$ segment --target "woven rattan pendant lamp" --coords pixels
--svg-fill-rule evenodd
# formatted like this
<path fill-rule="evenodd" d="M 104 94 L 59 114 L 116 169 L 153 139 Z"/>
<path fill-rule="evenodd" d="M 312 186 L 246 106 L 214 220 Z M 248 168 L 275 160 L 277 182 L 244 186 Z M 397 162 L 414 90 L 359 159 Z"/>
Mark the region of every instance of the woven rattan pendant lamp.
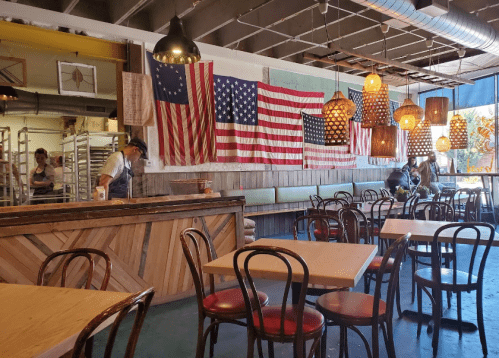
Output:
<path fill-rule="evenodd" d="M 451 145 L 450 149 L 468 149 L 468 137 L 467 122 L 465 118 L 458 114 L 456 114 L 451 118 L 450 122 L 450 126 L 449 137 Z M 457 91 L 458 107 L 459 105 L 459 87 L 457 87 Z M 459 75 L 461 65 L 461 60 L 458 71 Z"/>
<path fill-rule="evenodd" d="M 325 121 L 325 146 L 344 145 L 349 144 L 349 119 L 355 114 L 356 106 L 352 101 L 344 97 L 343 93 L 339 90 L 334 93 L 332 98 L 325 104 L 322 110 L 323 117 Z"/>
<path fill-rule="evenodd" d="M 442 153 L 448 152 L 451 148 L 451 144 L 450 139 L 445 136 L 442 136 L 437 139 L 435 146 L 438 151 Z"/>
<path fill-rule="evenodd" d="M 400 107 L 394 111 L 393 116 L 394 120 L 399 123 L 400 129 L 409 131 L 413 130 L 417 122 L 422 120 L 424 113 L 423 109 L 415 104 L 409 97 L 409 86 L 408 77 L 406 77 L 406 91 L 407 97 L 404 101 L 401 107 Z"/>
<path fill-rule="evenodd" d="M 430 97 L 426 99 L 425 110 L 425 118 L 429 121 L 430 125 L 435 126 L 447 126 L 447 121 L 449 102 L 449 98 L 445 97 Z"/>
<path fill-rule="evenodd" d="M 408 151 L 407 156 L 410 157 L 428 156 L 432 151 L 432 145 L 431 128 L 429 123 L 425 118 L 417 123 L 414 129 L 409 132 L 408 141 Z"/>
<path fill-rule="evenodd" d="M 372 128 L 371 143 L 371 157 L 382 158 L 395 158 L 396 154 L 397 144 L 397 126 L 392 126 L 380 125 Z"/>

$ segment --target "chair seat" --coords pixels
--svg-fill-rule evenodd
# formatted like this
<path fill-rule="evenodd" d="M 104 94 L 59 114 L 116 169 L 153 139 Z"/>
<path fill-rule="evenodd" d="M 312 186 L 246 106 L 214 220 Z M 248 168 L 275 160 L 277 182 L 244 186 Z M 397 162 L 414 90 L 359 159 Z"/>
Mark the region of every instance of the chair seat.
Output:
<path fill-rule="evenodd" d="M 264 330 L 267 335 L 280 335 L 280 326 L 281 310 L 282 306 L 278 306 L 267 306 L 262 308 L 262 312 L 264 324 Z M 324 318 L 322 314 L 313 308 L 305 306 L 303 313 L 303 333 L 306 335 L 316 332 L 324 327 Z M 287 336 L 294 336 L 296 333 L 296 321 L 297 317 L 296 312 L 296 306 L 292 305 L 287 305 L 286 308 L 284 324 L 284 334 Z M 261 326 L 257 311 L 254 311 L 253 317 L 255 328 L 260 329 Z"/>
<path fill-rule="evenodd" d="M 368 229 L 368 230 L 370 234 L 375 236 L 379 236 L 380 229 L 378 227 L 374 227 L 372 230 L 370 226 Z M 361 227 L 360 233 L 365 235 L 366 231 L 365 227 Z"/>
<path fill-rule="evenodd" d="M 216 314 L 236 315 L 240 314 L 245 315 L 246 309 L 242 291 L 237 288 L 229 289 L 216 292 L 204 298 L 203 303 L 204 308 L 209 312 Z M 268 297 L 265 293 L 257 291 L 261 306 L 268 304 Z M 252 295 L 250 291 L 250 298 Z"/>
<path fill-rule="evenodd" d="M 367 269 L 367 270 L 372 271 L 378 271 L 381 265 L 383 258 L 383 256 L 375 256 L 369 265 Z M 390 273 L 393 268 L 394 262 L 394 259 L 393 258 L 389 258 L 386 267 L 386 271 Z"/>
<path fill-rule="evenodd" d="M 315 229 L 314 231 L 314 235 L 316 239 L 321 240 L 325 240 L 325 234 L 324 230 L 320 229 Z M 329 238 L 335 238 L 339 236 L 340 234 L 340 230 L 337 228 L 330 228 L 329 235 L 328 239 Z"/>
<path fill-rule="evenodd" d="M 442 268 L 440 269 L 441 275 L 441 286 L 443 290 L 465 291 L 468 287 L 468 283 L 469 273 L 461 271 L 457 271 L 456 278 L 456 286 L 453 285 L 453 269 Z M 423 268 L 425 269 L 420 269 L 415 272 L 414 277 L 417 282 L 425 286 L 430 287 L 437 285 L 437 283 L 434 283 L 432 277 L 433 273 L 431 268 Z M 477 285 L 477 276 L 471 274 L 471 280 L 472 288 Z"/>
<path fill-rule="evenodd" d="M 408 247 L 408 253 L 409 255 L 431 257 L 431 246 L 429 245 L 420 245 L 416 246 L 412 246 Z M 449 256 L 453 254 L 453 252 L 452 248 L 441 247 L 441 252 L 443 256 Z"/>
<path fill-rule="evenodd" d="M 326 318 L 341 323 L 356 325 L 370 325 L 372 322 L 373 312 L 374 296 L 367 294 L 356 292 L 350 292 L 340 291 L 326 294 L 319 297 L 316 304 L 319 311 L 323 313 Z M 386 314 L 386 302 L 380 299 L 379 304 L 379 316 L 382 317 Z"/>

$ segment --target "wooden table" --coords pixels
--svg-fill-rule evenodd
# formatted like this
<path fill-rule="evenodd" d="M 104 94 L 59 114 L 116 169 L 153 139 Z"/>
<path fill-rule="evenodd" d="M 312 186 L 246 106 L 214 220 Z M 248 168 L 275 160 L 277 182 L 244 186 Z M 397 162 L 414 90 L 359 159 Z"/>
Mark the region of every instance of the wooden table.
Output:
<path fill-rule="evenodd" d="M 79 333 L 94 317 L 107 308 L 129 297 L 131 293 L 112 292 L 89 290 L 10 284 L 0 284 L 0 357 L 18 358 L 25 357 L 58 357 L 72 349 Z M 110 320 L 106 325 L 101 325 L 97 331 L 112 323 Z"/>
<path fill-rule="evenodd" d="M 386 219 L 386 221 L 380 232 L 380 238 L 394 240 L 407 233 L 412 232 L 411 240 L 418 241 L 423 241 L 432 242 L 435 231 L 439 228 L 450 223 L 451 222 L 418 220 L 394 219 Z M 462 244 L 473 244 L 474 242 L 473 230 L 463 230 L 457 239 L 457 243 Z M 451 242 L 456 229 L 449 229 L 444 231 L 440 234 L 441 242 Z M 496 232 L 492 246 L 499 246 L 499 237 Z M 488 241 L 482 236 L 480 242 L 481 245 L 485 245 Z"/>
<path fill-rule="evenodd" d="M 281 239 L 260 239 L 249 245 L 279 246 L 291 250 L 302 256 L 309 268 L 309 284 L 330 285 L 345 287 L 354 287 L 363 275 L 367 267 L 374 257 L 377 251 L 377 245 L 333 243 L 310 241 L 287 240 Z M 250 268 L 253 276 L 273 280 L 285 280 L 287 276 L 286 266 L 280 261 L 272 257 L 261 255 L 250 261 Z M 233 262 L 234 251 L 202 266 L 206 273 L 228 275 L 234 275 Z M 303 271 L 300 264 L 291 258 L 290 262 L 293 270 L 293 281 L 301 281 L 303 277 Z M 241 267 L 245 256 L 240 255 Z M 293 302 L 296 296 L 293 295 Z"/>

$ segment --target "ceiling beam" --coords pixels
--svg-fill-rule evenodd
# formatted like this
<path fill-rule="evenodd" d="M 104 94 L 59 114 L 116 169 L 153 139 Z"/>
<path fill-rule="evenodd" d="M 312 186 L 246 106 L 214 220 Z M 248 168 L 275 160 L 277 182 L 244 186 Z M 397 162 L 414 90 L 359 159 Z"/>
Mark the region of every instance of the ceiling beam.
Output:
<path fill-rule="evenodd" d="M 190 0 L 176 0 L 174 5 L 167 6 L 162 2 L 157 1 L 153 3 L 153 5 L 149 10 L 149 15 L 151 26 L 151 31 L 161 33 L 165 31 L 169 27 L 170 21 L 175 15 L 182 19 L 197 7 L 199 7 L 208 0 L 200 0 L 196 1 Z"/>
<path fill-rule="evenodd" d="M 346 61 L 339 60 L 337 61 L 324 57 L 309 53 L 304 53 L 303 56 L 306 59 L 317 61 L 333 65 L 336 65 L 362 71 L 366 71 L 366 68 L 361 65 L 356 63 L 352 64 Z M 406 81 L 406 77 L 395 73 L 388 74 L 398 80 Z M 427 83 L 433 85 L 436 83 L 429 80 L 419 79 L 416 81 Z M 443 85 L 449 88 L 453 88 L 453 86 L 447 85 Z M 400 85 L 398 81 L 397 81 L 396 86 Z"/>
<path fill-rule="evenodd" d="M 79 2 L 79 0 L 62 0 L 61 7 L 62 13 L 68 14 L 72 13 L 71 12 L 74 8 Z"/>
<path fill-rule="evenodd" d="M 475 81 L 473 81 L 455 76 L 449 75 L 428 70 L 400 62 L 374 55 L 365 54 L 361 52 L 349 50 L 338 46 L 332 43 L 328 46 L 334 51 L 342 52 L 347 55 L 361 57 L 366 59 L 377 63 L 395 67 L 401 68 L 406 70 L 415 71 L 429 75 L 447 79 L 460 83 L 473 85 Z"/>
<path fill-rule="evenodd" d="M 109 8 L 111 23 L 119 25 L 121 24 L 138 11 L 150 0 L 127 0 L 115 1 L 111 0 L 109 3 Z"/>

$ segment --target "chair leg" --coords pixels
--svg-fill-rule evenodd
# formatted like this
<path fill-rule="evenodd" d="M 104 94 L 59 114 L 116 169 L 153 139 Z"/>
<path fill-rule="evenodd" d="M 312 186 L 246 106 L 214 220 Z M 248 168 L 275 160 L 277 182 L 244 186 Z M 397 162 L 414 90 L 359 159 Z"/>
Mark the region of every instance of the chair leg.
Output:
<path fill-rule="evenodd" d="M 411 280 L 412 286 L 411 296 L 412 298 L 412 303 L 414 303 L 415 293 L 415 288 L 416 284 L 414 279 L 414 275 L 416 271 L 416 257 L 411 256 L 412 262 L 412 266 L 411 264 L 412 270 Z"/>
<path fill-rule="evenodd" d="M 339 358 L 343 358 L 344 354 L 344 347 L 345 341 L 344 343 L 345 328 L 344 326 L 340 326 L 340 341 L 339 354 Z"/>
<path fill-rule="evenodd" d="M 369 294 L 370 290 L 371 275 L 373 275 L 370 273 L 365 273 L 364 276 L 364 292 L 365 294 Z"/>
<path fill-rule="evenodd" d="M 479 283 L 477 291 L 476 301 L 477 309 L 477 320 L 480 337 L 480 339 L 484 356 L 487 356 L 488 352 L 487 348 L 485 332 L 484 328 L 483 311 L 483 290 L 482 283 Z"/>
<path fill-rule="evenodd" d="M 434 329 L 432 342 L 433 352 L 434 357 L 436 356 L 438 351 L 439 333 L 441 321 L 442 311 L 442 291 L 439 289 L 433 289 L 433 295 L 435 300 L 435 304 L 433 306 L 433 311 Z"/>
<path fill-rule="evenodd" d="M 274 346 L 272 341 L 268 340 L 268 346 L 269 358 L 274 358 Z M 295 346 L 296 348 L 296 345 Z"/>
<path fill-rule="evenodd" d="M 422 289 L 418 284 L 417 287 L 417 294 L 418 314 L 418 320 L 417 335 L 418 340 L 419 338 L 421 333 L 422 323 Z"/>
<path fill-rule="evenodd" d="M 371 343 L 372 349 L 372 354 L 373 358 L 379 358 L 379 329 L 377 321 L 375 325 L 374 323 L 372 326 L 372 345 Z M 382 332 L 385 334 L 386 334 L 386 332 Z"/>
<path fill-rule="evenodd" d="M 322 358 L 326 358 L 327 342 L 327 331 L 328 327 L 327 322 L 326 323 L 324 326 L 324 328 L 321 340 L 320 347 L 320 357 Z"/>
<path fill-rule="evenodd" d="M 92 358 L 93 350 L 93 346 L 94 338 L 93 336 L 89 338 L 88 339 L 85 344 L 85 348 L 84 353 L 85 358 Z"/>
<path fill-rule="evenodd" d="M 459 291 L 456 294 L 457 304 L 457 308 L 458 324 L 458 328 L 459 336 L 461 339 L 462 335 L 462 313 L 461 309 L 462 307 L 461 302 L 462 304 L 461 297 L 461 291 Z"/>
<path fill-rule="evenodd" d="M 198 335 L 196 353 L 196 358 L 203 358 L 204 354 L 204 344 L 203 340 L 204 326 L 204 317 L 200 317 L 198 321 Z"/>
<path fill-rule="evenodd" d="M 247 350 L 247 358 L 254 358 L 254 351 L 255 337 L 252 329 L 248 328 L 247 331 L 247 337 L 248 341 Z M 261 344 L 259 344 L 259 357 L 262 358 L 263 358 L 263 354 L 261 351 Z"/>
<path fill-rule="evenodd" d="M 214 357 L 214 347 L 216 342 L 217 336 L 216 331 L 217 333 L 218 326 L 213 326 L 210 332 L 210 342 L 209 353 L 209 357 L 212 358 Z M 211 325 L 214 321 L 214 319 L 211 319 Z"/>
<path fill-rule="evenodd" d="M 399 318 L 402 318 L 402 313 L 400 299 L 400 271 L 399 274 L 397 278 L 396 295 L 396 303 L 398 315 Z"/>

